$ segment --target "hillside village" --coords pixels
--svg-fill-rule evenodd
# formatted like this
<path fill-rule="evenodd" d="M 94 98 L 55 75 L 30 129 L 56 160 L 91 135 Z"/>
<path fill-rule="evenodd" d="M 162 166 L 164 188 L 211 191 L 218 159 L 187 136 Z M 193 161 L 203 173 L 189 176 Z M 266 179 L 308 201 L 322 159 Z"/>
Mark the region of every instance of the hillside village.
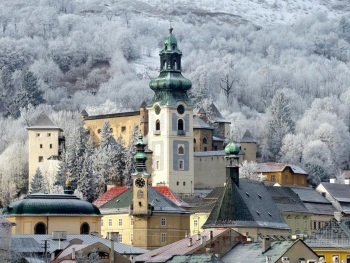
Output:
<path fill-rule="evenodd" d="M 58 263 L 71 262 L 178 262 L 277 262 L 281 263 L 350 262 L 350 98 L 349 94 L 350 2 L 341 0 L 322 1 L 318 0 L 289 1 L 267 0 L 228 1 L 146 0 L 131 1 L 117 0 L 3 0 L 0 6 L 0 262 Z"/>
<path fill-rule="evenodd" d="M 149 83 L 154 95 L 150 102 L 141 102 L 140 111 L 90 116 L 84 110 L 81 114 L 85 131 L 90 135 L 94 144 L 103 144 L 106 126 L 113 142 L 122 137 L 126 141 L 132 141 L 125 136 L 136 136 L 133 141 L 133 154 L 134 166 L 128 183 L 124 180 L 111 180 L 105 192 L 92 203 L 74 196 L 74 189 L 82 182 L 73 182 L 74 174 L 66 173 L 62 193 L 49 193 L 41 192 L 38 170 L 48 171 L 44 175 L 55 174 L 59 171 L 65 146 L 64 130 L 57 126 L 44 114 L 39 117 L 36 123 L 27 128 L 29 137 L 29 193 L 25 198 L 15 201 L 4 207 L 0 223 L 2 239 L 2 262 L 74 262 L 194 262 L 278 262 L 344 262 L 349 259 L 350 237 L 348 219 L 350 199 L 350 186 L 348 177 L 344 176 L 342 181 L 333 179 L 329 182 L 322 182 L 315 188 L 308 186 L 306 172 L 295 164 L 285 163 L 258 162 L 249 175 L 240 175 L 243 162 L 257 161 L 256 142 L 248 130 L 238 143 L 230 139 L 229 123 L 212 103 L 211 114 L 216 126 L 208 126 L 206 119 L 207 112 L 203 109 L 194 112 L 192 102 L 187 93 L 191 88 L 191 82 L 182 75 L 182 52 L 171 27 L 160 52 L 160 75 Z M 90 184 L 86 177 L 84 184 Z"/>

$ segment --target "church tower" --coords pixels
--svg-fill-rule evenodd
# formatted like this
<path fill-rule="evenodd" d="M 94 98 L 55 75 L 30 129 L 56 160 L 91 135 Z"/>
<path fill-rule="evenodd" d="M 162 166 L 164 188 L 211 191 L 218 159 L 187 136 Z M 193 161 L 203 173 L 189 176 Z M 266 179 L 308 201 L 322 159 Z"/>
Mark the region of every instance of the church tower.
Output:
<path fill-rule="evenodd" d="M 169 186 L 174 192 L 189 194 L 193 193 L 194 181 L 193 140 L 193 113 L 192 102 L 188 97 L 187 92 L 191 87 L 191 81 L 183 77 L 181 73 L 181 60 L 182 52 L 179 50 L 176 39 L 172 33 L 173 28 L 170 28 L 169 35 L 165 38 L 163 48 L 160 52 L 160 73 L 158 77 L 150 82 L 150 87 L 155 93 L 153 98 L 148 106 L 148 121 L 149 125 L 148 142 L 149 148 L 153 151 L 152 166 L 152 185 L 155 186 L 161 184 Z"/>

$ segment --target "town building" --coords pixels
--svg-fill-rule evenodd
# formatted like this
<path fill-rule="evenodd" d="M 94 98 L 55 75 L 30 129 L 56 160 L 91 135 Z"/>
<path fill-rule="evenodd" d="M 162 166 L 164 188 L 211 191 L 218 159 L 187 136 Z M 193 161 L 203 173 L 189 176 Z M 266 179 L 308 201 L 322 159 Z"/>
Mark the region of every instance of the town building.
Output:
<path fill-rule="evenodd" d="M 56 231 L 65 231 L 69 234 L 80 234 L 101 233 L 101 215 L 99 210 L 96 206 L 73 195 L 71 191 L 67 190 L 67 194 L 43 194 L 41 193 L 31 194 L 20 200 L 11 203 L 3 210 L 2 215 L 9 221 L 16 225 L 12 228 L 12 234 L 47 234 Z"/>
<path fill-rule="evenodd" d="M 216 229 L 214 230 L 208 230 L 198 234 L 187 237 L 165 246 L 148 252 L 142 255 L 135 257 L 134 262 L 137 263 L 156 262 L 160 263 L 165 262 L 179 262 L 177 261 L 172 261 L 175 256 L 197 255 L 202 257 L 206 254 L 211 256 L 213 254 L 219 258 L 224 255 L 240 242 L 245 242 L 245 237 L 237 232 L 230 229 Z M 190 261 L 179 261 L 182 262 L 192 262 Z M 196 262 L 201 262 L 202 258 L 198 258 L 201 260 Z M 214 262 L 218 262 L 216 258 Z"/>
<path fill-rule="evenodd" d="M 304 242 L 318 254 L 320 258 L 323 258 L 323 262 L 350 262 L 350 218 L 341 218 L 341 213 L 338 213 L 323 227 L 317 231 Z"/>
<path fill-rule="evenodd" d="M 224 148 L 227 155 L 226 177 L 227 179 L 225 187 L 218 199 L 216 204 L 202 228 L 205 229 L 230 228 L 249 237 L 256 242 L 262 237 L 268 236 L 282 236 L 287 237 L 290 233 L 290 227 L 286 224 L 279 211 L 275 203 L 263 183 L 259 181 L 239 178 L 238 156 L 237 155 L 240 151 L 239 146 L 232 142 Z"/>
<path fill-rule="evenodd" d="M 73 254 L 72 245 L 80 245 L 83 247 L 76 248 L 75 255 L 79 255 L 80 248 L 84 248 L 83 255 L 86 256 L 94 250 L 104 252 L 100 254 L 105 260 L 107 256 L 109 260 L 108 262 L 132 262 L 135 257 L 149 251 L 147 250 L 135 247 L 115 241 L 106 239 L 95 235 L 79 235 L 81 234 L 74 235 L 68 234 L 64 231 L 55 231 L 51 234 L 39 235 L 24 234 L 26 235 L 13 235 L 11 242 L 10 252 L 18 258 L 23 258 L 30 262 L 37 262 L 40 260 L 39 262 L 49 262 L 52 260 L 61 260 L 60 255 L 64 257 L 70 257 L 69 262 L 75 262 L 72 258 Z M 114 251 L 114 261 L 111 261 L 112 256 L 111 251 Z M 70 254 L 65 252 L 71 252 Z"/>
<path fill-rule="evenodd" d="M 306 244 L 302 240 L 298 239 L 294 240 L 278 240 L 276 241 L 269 238 L 264 238 L 261 242 L 257 243 L 245 243 L 239 244 L 220 259 L 226 263 L 236 262 L 234 263 L 266 263 L 264 262 L 275 263 L 300 262 L 314 263 L 319 262 L 319 256 Z"/>
<path fill-rule="evenodd" d="M 308 174 L 301 168 L 296 165 L 285 163 L 258 163 L 256 168 L 254 172 L 262 175 L 264 179 L 264 183 L 267 185 L 272 185 L 276 184 L 286 186 L 302 186 L 307 187 L 307 178 Z"/>
<path fill-rule="evenodd" d="M 346 215 L 350 215 L 350 185 L 348 184 L 330 183 L 325 182 L 321 182 L 316 188 L 316 192 L 317 191 L 333 204 L 337 211 L 340 211 Z"/>
<path fill-rule="evenodd" d="M 63 130 L 57 126 L 50 120 L 46 114 L 40 115 L 35 123 L 27 128 L 29 137 L 28 143 L 29 155 L 29 173 L 28 182 L 29 186 L 28 188 L 30 193 L 30 183 L 35 173 L 38 168 L 40 169 L 45 179 L 47 184 L 51 186 L 54 184 L 54 179 L 59 166 L 60 156 L 65 146 L 65 138 L 63 135 Z"/>
<path fill-rule="evenodd" d="M 136 167 L 135 171 L 132 175 L 133 185 L 129 188 L 124 188 L 119 192 L 114 188 L 110 189 L 110 192 L 116 191 L 120 193 L 110 200 L 105 199 L 110 195 L 109 191 L 94 203 L 101 204 L 99 208 L 103 216 L 102 223 L 103 235 L 109 238 L 138 247 L 148 249 L 153 249 L 164 246 L 179 240 L 186 236 L 189 232 L 190 213 L 173 202 L 162 194 L 149 184 L 150 175 L 147 171 L 146 164 L 145 144 L 140 133 L 138 140 L 135 144 L 137 150 L 134 159 L 136 163 Z"/>
<path fill-rule="evenodd" d="M 291 229 L 291 235 L 298 235 L 302 237 L 310 235 L 325 225 L 333 216 L 336 210 L 329 201 L 316 191 L 314 188 L 307 187 L 267 186 L 267 190 L 273 199 L 281 213 L 285 221 Z"/>

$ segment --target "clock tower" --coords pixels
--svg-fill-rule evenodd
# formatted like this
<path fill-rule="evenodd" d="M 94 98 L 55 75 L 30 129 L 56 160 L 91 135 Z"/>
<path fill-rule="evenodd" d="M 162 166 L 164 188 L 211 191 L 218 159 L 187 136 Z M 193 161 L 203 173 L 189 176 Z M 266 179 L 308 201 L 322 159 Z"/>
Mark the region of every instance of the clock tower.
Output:
<path fill-rule="evenodd" d="M 168 186 L 175 192 L 189 194 L 193 193 L 194 181 L 193 140 L 193 109 L 191 100 L 188 97 L 187 92 L 191 87 L 191 81 L 182 76 L 181 72 L 182 68 L 181 58 L 182 54 L 178 47 L 176 39 L 172 33 L 173 29 L 170 27 L 169 34 L 165 39 L 163 48 L 160 52 L 160 75 L 155 79 L 151 80 L 150 87 L 155 93 L 148 107 L 149 119 L 148 147 L 153 151 L 152 162 L 152 183 L 154 186 L 162 184 Z"/>

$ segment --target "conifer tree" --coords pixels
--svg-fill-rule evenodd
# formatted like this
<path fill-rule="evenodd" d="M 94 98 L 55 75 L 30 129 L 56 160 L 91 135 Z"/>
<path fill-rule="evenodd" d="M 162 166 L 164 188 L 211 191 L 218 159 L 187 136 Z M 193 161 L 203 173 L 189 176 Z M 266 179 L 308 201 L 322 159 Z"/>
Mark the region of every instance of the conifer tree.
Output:
<path fill-rule="evenodd" d="M 44 183 L 44 178 L 40 169 L 41 168 L 37 168 L 37 169 L 34 175 L 30 185 L 31 187 L 31 193 L 45 193 L 47 189 L 46 188 L 45 181 Z"/>

